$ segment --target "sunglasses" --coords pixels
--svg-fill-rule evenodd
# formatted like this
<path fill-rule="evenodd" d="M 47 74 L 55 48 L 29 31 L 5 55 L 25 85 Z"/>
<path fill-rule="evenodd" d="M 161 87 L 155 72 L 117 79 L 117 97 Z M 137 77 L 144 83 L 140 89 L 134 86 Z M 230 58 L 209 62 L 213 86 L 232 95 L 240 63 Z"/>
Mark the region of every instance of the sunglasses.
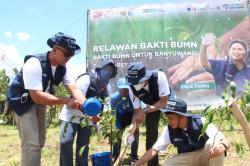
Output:
<path fill-rule="evenodd" d="M 73 56 L 71 55 L 66 51 L 59 47 L 54 47 L 57 49 L 63 52 L 64 56 L 66 59 L 69 59 Z"/>

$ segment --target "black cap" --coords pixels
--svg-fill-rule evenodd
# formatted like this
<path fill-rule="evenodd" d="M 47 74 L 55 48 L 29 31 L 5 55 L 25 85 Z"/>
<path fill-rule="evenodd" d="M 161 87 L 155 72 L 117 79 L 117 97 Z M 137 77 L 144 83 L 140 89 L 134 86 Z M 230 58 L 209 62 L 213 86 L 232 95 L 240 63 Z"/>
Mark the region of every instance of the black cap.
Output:
<path fill-rule="evenodd" d="M 52 48 L 53 48 L 55 44 L 56 45 L 60 46 L 68 50 L 70 54 L 70 56 L 74 56 L 76 54 L 80 53 L 81 50 L 79 45 L 76 44 L 76 39 L 75 39 L 71 36 L 65 34 L 61 32 L 57 32 L 59 33 L 56 33 L 53 37 L 48 39 L 47 42 L 48 45 Z"/>
<path fill-rule="evenodd" d="M 107 60 L 105 59 L 103 60 L 96 65 L 96 69 L 94 70 L 98 71 L 103 68 L 107 66 L 107 65 L 111 65 L 113 69 L 113 72 L 111 78 L 114 78 L 116 76 L 117 72 L 117 68 L 112 60 Z"/>
<path fill-rule="evenodd" d="M 187 106 L 186 102 L 183 101 L 183 100 L 176 98 L 172 98 L 174 99 L 169 99 L 167 103 L 167 106 L 165 108 L 161 109 L 162 112 L 167 113 L 173 113 L 184 116 L 188 117 L 192 115 L 193 114 L 187 113 Z"/>
<path fill-rule="evenodd" d="M 151 77 L 152 73 L 152 71 L 146 71 L 145 67 L 142 63 L 138 63 L 138 62 L 136 63 L 132 63 L 128 66 L 128 70 L 127 77 L 126 77 L 129 83 L 133 84 L 131 85 L 136 85 L 144 81 L 149 79 Z"/>

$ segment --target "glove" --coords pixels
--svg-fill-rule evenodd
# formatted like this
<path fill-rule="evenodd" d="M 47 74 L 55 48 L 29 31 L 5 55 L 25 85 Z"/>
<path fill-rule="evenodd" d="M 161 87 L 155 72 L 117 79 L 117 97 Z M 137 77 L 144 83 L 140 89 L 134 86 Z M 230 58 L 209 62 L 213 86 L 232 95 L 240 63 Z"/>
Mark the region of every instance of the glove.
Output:
<path fill-rule="evenodd" d="M 134 135 L 130 133 L 127 133 L 124 137 L 123 142 L 124 140 L 124 145 L 127 145 L 125 146 L 130 145 L 133 143 L 134 139 Z"/>

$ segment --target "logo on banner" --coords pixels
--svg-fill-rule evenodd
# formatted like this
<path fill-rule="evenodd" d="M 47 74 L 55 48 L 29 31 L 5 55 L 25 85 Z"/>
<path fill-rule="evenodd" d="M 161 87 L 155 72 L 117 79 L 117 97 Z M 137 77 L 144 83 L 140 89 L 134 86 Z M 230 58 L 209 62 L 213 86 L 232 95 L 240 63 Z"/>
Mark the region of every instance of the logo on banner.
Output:
<path fill-rule="evenodd" d="M 223 4 L 222 7 L 223 8 L 226 10 L 237 9 L 241 9 L 245 8 L 245 7 L 244 3 L 240 3 L 236 4 Z"/>
<path fill-rule="evenodd" d="M 188 6 L 187 11 L 196 11 L 197 10 L 196 7 L 189 7 Z"/>
<path fill-rule="evenodd" d="M 163 9 L 153 8 L 149 8 L 147 9 L 142 9 L 142 13 L 149 14 L 163 13 L 164 13 L 168 12 Z"/>
<path fill-rule="evenodd" d="M 104 14 L 102 11 L 95 11 L 93 14 L 93 18 L 99 18 L 105 15 Z"/>

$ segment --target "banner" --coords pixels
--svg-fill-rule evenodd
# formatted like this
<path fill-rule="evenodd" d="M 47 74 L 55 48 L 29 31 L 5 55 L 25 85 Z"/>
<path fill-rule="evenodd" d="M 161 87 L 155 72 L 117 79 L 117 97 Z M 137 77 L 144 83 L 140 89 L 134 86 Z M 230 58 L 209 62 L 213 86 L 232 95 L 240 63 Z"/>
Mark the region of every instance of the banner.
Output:
<path fill-rule="evenodd" d="M 209 1 L 195 1 L 191 3 L 173 3 L 149 5 L 144 5 L 133 7 L 126 7 L 110 8 L 88 11 L 87 65 L 89 70 L 95 68 L 95 64 L 104 59 L 112 59 L 116 64 L 118 68 L 118 74 L 116 78 L 111 81 L 112 91 L 116 90 L 115 84 L 117 79 L 126 75 L 128 64 L 132 62 L 139 62 L 144 64 L 148 70 L 160 68 L 166 73 L 169 83 L 174 89 L 177 97 L 184 99 L 188 104 L 189 109 L 199 109 L 211 104 L 220 104 L 222 91 L 226 84 L 224 80 L 228 81 L 227 75 L 232 76 L 232 81 L 241 82 L 237 88 L 241 94 L 243 87 L 243 82 L 250 79 L 250 75 L 249 66 L 244 66 L 244 70 L 242 73 L 242 67 L 233 73 L 227 72 L 226 66 L 231 64 L 229 48 L 231 42 L 238 39 L 250 46 L 250 22 L 248 6 L 246 2 L 238 0 L 213 1 Z M 208 60 L 208 67 L 201 63 L 202 59 L 200 53 L 201 48 L 206 48 L 205 52 Z M 248 65 L 248 50 L 244 48 L 242 56 L 245 56 L 244 62 Z M 205 45 L 209 37 L 208 33 L 217 38 L 207 46 Z M 222 63 L 218 68 L 217 60 Z M 216 72 L 221 73 L 222 77 Z"/>

